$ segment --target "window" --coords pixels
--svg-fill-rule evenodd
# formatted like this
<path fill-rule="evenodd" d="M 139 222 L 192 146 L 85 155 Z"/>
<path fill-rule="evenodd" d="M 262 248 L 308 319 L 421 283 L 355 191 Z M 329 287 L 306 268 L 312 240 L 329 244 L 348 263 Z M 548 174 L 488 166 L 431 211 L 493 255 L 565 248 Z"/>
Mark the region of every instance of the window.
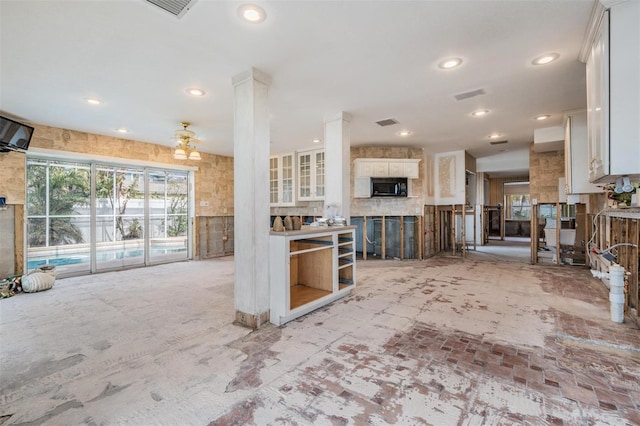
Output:
<path fill-rule="evenodd" d="M 529 220 L 531 216 L 531 205 L 529 195 L 529 182 L 510 182 L 504 183 L 505 215 L 505 220 Z"/>
<path fill-rule="evenodd" d="M 507 219 L 518 220 L 529 220 L 531 216 L 531 207 L 529 198 L 529 194 L 521 194 L 517 195 L 507 195 L 506 217 Z"/>
<path fill-rule="evenodd" d="M 189 172 L 78 162 L 69 162 L 29 158 L 27 164 L 27 270 L 46 264 L 56 265 L 60 274 L 85 273 L 184 259 L 189 257 Z"/>

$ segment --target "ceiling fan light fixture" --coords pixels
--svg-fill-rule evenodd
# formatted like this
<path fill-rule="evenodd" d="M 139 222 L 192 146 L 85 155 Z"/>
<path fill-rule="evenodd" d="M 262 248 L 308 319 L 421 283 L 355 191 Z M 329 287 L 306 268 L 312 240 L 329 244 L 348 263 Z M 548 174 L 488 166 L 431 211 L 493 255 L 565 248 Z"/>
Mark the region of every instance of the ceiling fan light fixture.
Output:
<path fill-rule="evenodd" d="M 194 132 L 186 128 L 191 124 L 188 122 L 182 122 L 183 129 L 175 130 L 175 138 L 177 141 L 177 145 L 174 151 L 174 159 L 183 160 L 201 160 L 200 154 L 191 143 L 196 144 L 198 141 Z"/>

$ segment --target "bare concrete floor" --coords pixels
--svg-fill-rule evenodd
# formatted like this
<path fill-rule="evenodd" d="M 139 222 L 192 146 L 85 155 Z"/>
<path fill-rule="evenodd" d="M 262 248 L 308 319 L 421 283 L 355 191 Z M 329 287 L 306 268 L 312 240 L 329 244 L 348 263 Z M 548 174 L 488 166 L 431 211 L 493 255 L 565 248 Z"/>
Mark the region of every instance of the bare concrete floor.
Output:
<path fill-rule="evenodd" d="M 629 319 L 622 326 L 609 321 L 607 294 L 599 283 L 581 268 L 556 266 L 544 267 L 474 259 L 435 258 L 425 261 L 358 261 L 358 288 L 347 298 L 281 327 L 268 326 L 254 333 L 233 324 L 233 258 L 224 258 L 58 280 L 52 290 L 34 294 L 22 294 L 0 301 L 0 424 L 96 425 L 371 424 L 495 425 L 500 424 L 580 425 L 585 424 L 640 425 L 640 331 Z"/>

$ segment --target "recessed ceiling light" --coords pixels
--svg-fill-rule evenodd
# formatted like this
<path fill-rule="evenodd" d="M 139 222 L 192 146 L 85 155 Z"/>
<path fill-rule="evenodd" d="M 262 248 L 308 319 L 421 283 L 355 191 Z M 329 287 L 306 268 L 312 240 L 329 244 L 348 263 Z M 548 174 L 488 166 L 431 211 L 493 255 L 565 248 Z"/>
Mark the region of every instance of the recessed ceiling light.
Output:
<path fill-rule="evenodd" d="M 496 133 L 492 134 L 487 137 L 491 139 L 496 139 L 501 137 L 501 135 Z"/>
<path fill-rule="evenodd" d="M 102 103 L 103 102 L 99 99 L 95 98 L 85 98 L 86 102 L 93 105 L 98 105 Z"/>
<path fill-rule="evenodd" d="M 542 65 L 550 63 L 554 61 L 559 58 L 560 55 L 556 53 L 549 53 L 536 58 L 532 61 L 533 66 L 534 65 Z"/>
<path fill-rule="evenodd" d="M 471 113 L 472 116 L 477 117 L 481 117 L 486 115 L 491 111 L 484 109 L 482 110 L 477 110 Z"/>
<path fill-rule="evenodd" d="M 541 121 L 550 118 L 550 115 L 546 114 L 544 115 L 540 115 L 535 117 L 535 120 Z"/>
<path fill-rule="evenodd" d="M 408 130 L 402 130 L 398 132 L 395 134 L 402 137 L 406 137 L 409 136 L 413 134 L 414 133 Z"/>
<path fill-rule="evenodd" d="M 115 130 L 119 133 L 128 133 L 128 130 L 125 128 L 119 128 Z"/>
<path fill-rule="evenodd" d="M 314 143 L 320 143 L 321 141 L 321 139 L 316 138 L 311 141 Z"/>
<path fill-rule="evenodd" d="M 458 58 L 449 58 L 442 61 L 438 64 L 438 67 L 442 69 L 450 69 L 455 68 L 462 64 L 462 59 Z"/>
<path fill-rule="evenodd" d="M 188 88 L 186 91 L 188 95 L 200 97 L 205 95 L 207 93 L 203 90 L 198 88 Z"/>
<path fill-rule="evenodd" d="M 261 7 L 253 4 L 246 4 L 238 7 L 238 14 L 241 19 L 246 22 L 251 23 L 259 23 L 263 22 L 266 18 L 266 14 L 265 10 Z"/>

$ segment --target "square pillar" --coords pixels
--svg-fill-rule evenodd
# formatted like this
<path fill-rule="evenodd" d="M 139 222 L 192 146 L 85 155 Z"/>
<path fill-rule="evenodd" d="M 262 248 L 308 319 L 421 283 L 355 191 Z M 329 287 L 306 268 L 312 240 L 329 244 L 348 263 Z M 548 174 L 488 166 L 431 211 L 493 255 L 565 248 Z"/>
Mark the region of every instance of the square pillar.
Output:
<path fill-rule="evenodd" d="M 268 323 L 270 298 L 269 285 L 269 242 L 270 220 L 269 191 L 269 159 L 270 145 L 268 106 L 268 92 L 271 81 L 269 76 L 256 69 L 252 69 L 235 76 L 232 81 L 234 90 L 234 246 L 235 280 L 234 293 L 236 316 L 236 322 L 254 329 Z"/>
<path fill-rule="evenodd" d="M 324 136 L 325 160 L 325 214 L 328 206 L 337 206 L 337 211 L 350 223 L 350 134 L 350 126 L 351 116 L 347 113 L 341 112 L 338 115 L 325 120 Z"/>

